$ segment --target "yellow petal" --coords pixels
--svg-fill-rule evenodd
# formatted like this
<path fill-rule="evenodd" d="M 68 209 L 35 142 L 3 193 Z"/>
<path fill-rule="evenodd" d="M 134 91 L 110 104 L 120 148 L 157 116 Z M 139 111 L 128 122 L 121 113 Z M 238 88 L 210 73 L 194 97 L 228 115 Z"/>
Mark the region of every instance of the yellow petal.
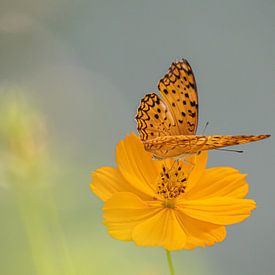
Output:
<path fill-rule="evenodd" d="M 236 169 L 228 167 L 219 167 L 215 168 L 212 168 L 205 170 L 195 187 L 194 187 L 186 194 L 186 198 L 193 200 L 200 199 L 205 198 L 203 199 L 214 197 L 222 197 L 224 196 L 234 198 L 243 198 L 247 195 L 248 191 L 248 185 L 245 179 L 246 175 L 241 173 Z"/>
<path fill-rule="evenodd" d="M 198 220 L 192 218 L 184 214 L 177 210 L 177 218 L 185 232 L 187 237 L 186 243 L 183 249 L 193 249 L 199 246 L 203 247 L 208 246 L 214 245 L 216 242 L 220 242 L 224 240 L 226 236 L 226 230 L 224 225 L 218 225 Z"/>
<path fill-rule="evenodd" d="M 189 163 L 194 165 L 188 178 L 188 184 L 187 186 L 188 190 L 194 188 L 192 187 L 196 186 L 204 171 L 205 171 L 208 157 L 208 152 L 206 151 L 204 151 L 199 154 L 194 155 L 186 160 Z"/>
<path fill-rule="evenodd" d="M 161 161 L 156 161 L 152 160 L 152 154 L 145 151 L 144 147 L 140 139 L 136 135 L 132 133 L 123 140 L 119 142 L 116 148 L 117 163 L 119 170 L 126 180 L 132 184 L 136 189 L 139 189 L 150 196 L 154 196 L 156 185 L 155 187 L 155 182 L 159 175 L 161 167 Z"/>
<path fill-rule="evenodd" d="M 132 233 L 134 228 L 145 220 L 149 218 L 156 213 L 157 210 L 151 208 L 143 201 L 136 195 L 131 193 L 121 192 L 113 195 L 110 199 L 106 201 L 105 205 L 103 208 L 104 212 L 103 216 L 105 220 L 104 224 L 108 226 L 108 232 L 113 238 L 121 240 L 132 240 Z"/>
<path fill-rule="evenodd" d="M 136 226 L 133 231 L 133 239 L 137 245 L 144 246 L 161 246 L 169 250 L 175 250 L 182 249 L 186 242 L 186 235 L 183 229 L 179 223 L 176 217 L 173 209 L 164 208 L 154 215 L 147 219 L 142 223 Z"/>
<path fill-rule="evenodd" d="M 179 206 L 180 210 L 185 214 L 189 216 L 199 220 L 222 225 L 238 223 L 250 216 L 251 212 L 256 206 L 255 201 L 247 199 L 239 199 L 220 197 L 215 198 L 207 199 L 204 200 L 182 201 Z"/>
<path fill-rule="evenodd" d="M 114 193 L 122 191 L 126 191 L 123 187 L 127 188 L 127 183 L 126 181 L 121 175 L 118 171 L 118 170 L 112 167 L 103 167 L 98 169 L 91 174 L 92 178 L 92 182 L 91 182 L 90 186 L 92 190 L 98 197 L 104 201 L 105 201 L 111 197 Z"/>
<path fill-rule="evenodd" d="M 110 167 L 102 167 L 93 172 L 91 176 L 92 176 L 92 181 L 90 186 L 92 190 L 98 197 L 104 201 L 105 201 L 111 197 L 114 193 L 121 192 L 131 192 L 135 193 L 141 197 L 145 199 L 149 199 L 152 197 L 145 196 L 147 195 L 143 193 L 139 190 L 135 189 L 132 185 L 128 183 L 118 170 L 118 169 Z"/>

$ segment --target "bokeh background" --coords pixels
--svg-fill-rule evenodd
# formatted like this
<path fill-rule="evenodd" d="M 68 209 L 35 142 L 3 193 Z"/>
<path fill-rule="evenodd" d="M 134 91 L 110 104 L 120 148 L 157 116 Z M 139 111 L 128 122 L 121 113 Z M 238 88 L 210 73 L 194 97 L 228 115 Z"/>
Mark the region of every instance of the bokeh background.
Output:
<path fill-rule="evenodd" d="M 115 144 L 127 134 L 135 130 L 134 116 L 139 102 L 145 92 L 156 91 L 157 81 L 166 71 L 173 60 L 183 57 L 190 61 L 196 76 L 200 101 L 200 131 L 209 120 L 208 134 L 275 134 L 274 112 L 275 100 L 275 1 L 271 0 L 194 1 L 190 0 L 153 1 L 69 0 L 1 0 L 0 17 L 0 129 L 1 134 L 0 205 L 1 232 L 0 237 L 0 275 L 21 274 L 69 274 L 107 274 L 159 275 L 169 274 L 164 251 L 157 248 L 138 248 L 134 244 L 112 240 L 102 222 L 102 202 L 89 191 L 90 172 L 103 165 L 115 165 Z M 177 274 L 275 274 L 275 198 L 274 168 L 275 162 L 274 137 L 264 141 L 241 146 L 245 154 L 211 151 L 208 166 L 227 165 L 235 167 L 248 174 L 250 189 L 249 197 L 255 199 L 258 205 L 251 218 L 240 224 L 228 227 L 228 235 L 225 241 L 213 247 L 172 253 Z"/>

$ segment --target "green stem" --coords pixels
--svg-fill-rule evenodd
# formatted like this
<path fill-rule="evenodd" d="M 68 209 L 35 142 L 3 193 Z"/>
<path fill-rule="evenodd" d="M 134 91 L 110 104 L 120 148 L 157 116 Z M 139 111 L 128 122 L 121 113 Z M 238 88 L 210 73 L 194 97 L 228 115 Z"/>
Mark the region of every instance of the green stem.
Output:
<path fill-rule="evenodd" d="M 174 268 L 173 267 L 171 255 L 169 250 L 166 250 L 166 254 L 168 262 L 170 273 L 170 275 L 175 275 Z"/>

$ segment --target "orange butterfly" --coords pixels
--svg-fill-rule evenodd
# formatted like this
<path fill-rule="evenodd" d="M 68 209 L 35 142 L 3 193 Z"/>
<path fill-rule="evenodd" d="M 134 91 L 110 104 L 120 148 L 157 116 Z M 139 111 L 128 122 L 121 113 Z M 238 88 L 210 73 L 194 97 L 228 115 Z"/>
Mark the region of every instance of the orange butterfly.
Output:
<path fill-rule="evenodd" d="M 271 135 L 260 135 L 256 136 L 252 135 L 230 136 L 212 135 L 214 136 L 196 135 L 198 120 L 198 98 L 196 84 L 193 72 L 187 60 L 183 59 L 182 60 L 171 64 L 167 74 L 159 81 L 158 88 L 162 97 L 154 93 L 148 94 L 142 99 L 136 117 L 140 137 L 146 150 L 153 153 L 154 158 L 158 159 L 173 158 L 177 159 L 182 158 L 191 154 L 195 154 L 201 151 L 214 149 L 251 142 L 267 138 Z"/>

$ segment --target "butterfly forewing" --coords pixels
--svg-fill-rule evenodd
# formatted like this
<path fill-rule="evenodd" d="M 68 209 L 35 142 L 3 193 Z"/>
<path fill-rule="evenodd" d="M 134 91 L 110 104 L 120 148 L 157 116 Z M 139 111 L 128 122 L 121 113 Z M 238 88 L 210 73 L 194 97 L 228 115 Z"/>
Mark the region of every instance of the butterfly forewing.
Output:
<path fill-rule="evenodd" d="M 153 140 L 145 142 L 145 149 L 152 152 L 156 157 L 160 159 L 171 158 L 179 158 L 183 157 L 187 155 L 195 154 L 201 151 L 207 150 L 211 150 L 234 145 L 243 144 L 256 141 L 267 138 L 271 135 L 260 135 L 256 136 L 252 135 L 232 136 L 221 136 L 217 135 L 211 136 L 184 135 L 178 136 L 169 137 L 169 136 L 157 138 Z"/>
<path fill-rule="evenodd" d="M 175 136 L 171 136 L 161 137 L 151 140 L 144 142 L 145 150 L 152 152 L 157 159 L 174 158 L 178 159 L 183 158 L 194 153 L 195 152 L 199 152 L 207 141 L 207 137 L 203 136 L 189 135 L 179 135 Z"/>
<path fill-rule="evenodd" d="M 167 104 L 170 111 L 174 119 L 178 132 L 182 135 L 191 135 L 196 133 L 197 126 L 198 122 L 198 98 L 196 84 L 194 75 L 192 71 L 191 67 L 187 61 L 183 59 L 183 60 L 173 63 L 170 67 L 167 74 L 159 81 L 158 86 L 159 90 L 164 100 Z"/>
<path fill-rule="evenodd" d="M 206 136 L 207 139 L 201 150 L 207 150 L 216 149 L 224 147 L 247 143 L 256 141 L 264 139 L 269 137 L 271 135 L 256 135 L 258 136 L 252 135 L 248 135 L 232 136 L 228 136 L 215 135 L 211 136 Z"/>

